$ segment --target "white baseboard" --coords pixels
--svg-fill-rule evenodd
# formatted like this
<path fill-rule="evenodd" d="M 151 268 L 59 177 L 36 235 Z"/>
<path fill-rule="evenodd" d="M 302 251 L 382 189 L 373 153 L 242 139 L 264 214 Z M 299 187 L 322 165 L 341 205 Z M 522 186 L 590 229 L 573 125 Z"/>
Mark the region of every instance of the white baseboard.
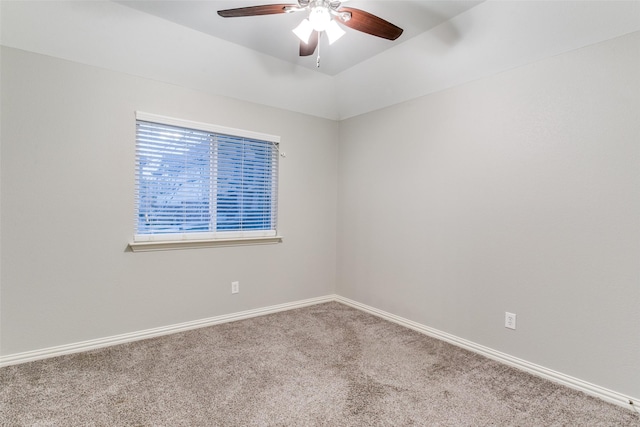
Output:
<path fill-rule="evenodd" d="M 640 399 L 630 397 L 622 394 L 561 373 L 493 349 L 481 345 L 375 308 L 335 294 L 219 316 L 130 333 L 31 351 L 4 356 L 0 356 L 0 367 L 23 363 L 58 356 L 92 350 L 105 347 L 194 329 L 249 318 L 295 309 L 327 302 L 336 301 L 390 321 L 400 325 L 482 355 L 510 366 L 520 369 L 614 404 L 634 410 L 640 407 Z"/>
<path fill-rule="evenodd" d="M 640 399 L 630 397 L 622 394 L 561 373 L 527 361 L 444 332 L 395 315 L 358 302 L 336 295 L 335 300 L 339 302 L 398 324 L 429 336 L 433 337 L 479 354 L 505 364 L 525 371 L 601 399 L 608 402 L 634 410 L 640 407 Z"/>
<path fill-rule="evenodd" d="M 75 343 L 8 355 L 0 357 L 0 367 L 23 363 L 53 357 L 92 350 L 110 346 L 160 336 L 233 321 L 245 319 L 303 307 L 327 302 L 335 301 L 335 294 L 261 308 L 182 323 L 130 333 L 123 334 Z"/>

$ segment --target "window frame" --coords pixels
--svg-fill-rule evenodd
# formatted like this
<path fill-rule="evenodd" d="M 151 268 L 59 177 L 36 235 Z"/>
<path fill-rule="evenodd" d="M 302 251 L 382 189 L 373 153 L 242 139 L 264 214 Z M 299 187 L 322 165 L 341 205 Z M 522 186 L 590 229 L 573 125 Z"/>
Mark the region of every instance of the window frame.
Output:
<path fill-rule="evenodd" d="M 148 234 L 134 234 L 133 239 L 128 246 L 133 252 L 199 248 L 222 246 L 253 245 L 281 243 L 283 239 L 279 234 L 277 225 L 275 230 L 253 230 L 221 232 L 188 233 Z M 138 121 L 150 122 L 160 124 L 237 137 L 271 142 L 279 152 L 280 136 L 227 127 L 206 123 L 169 117 L 140 111 L 135 111 L 136 126 Z M 276 200 L 274 206 L 276 218 L 278 217 L 278 185 L 276 182 L 275 191 Z M 275 178 L 279 178 L 279 170 Z M 136 153 L 137 151 L 137 137 L 136 139 Z M 136 182 L 136 191 L 138 190 Z"/>

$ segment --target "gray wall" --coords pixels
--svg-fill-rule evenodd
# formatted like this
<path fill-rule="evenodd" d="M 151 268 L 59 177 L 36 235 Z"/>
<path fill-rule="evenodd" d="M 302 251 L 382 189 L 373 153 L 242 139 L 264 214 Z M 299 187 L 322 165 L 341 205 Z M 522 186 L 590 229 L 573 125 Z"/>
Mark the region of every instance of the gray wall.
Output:
<path fill-rule="evenodd" d="M 635 33 L 341 122 L 340 133 L 338 219 L 338 294 L 540 365 L 633 396 L 640 396 L 640 129 L 640 33 Z M 517 331 L 504 329 L 504 311 L 517 313 Z"/>
<path fill-rule="evenodd" d="M 334 293 L 353 299 L 526 360 L 632 396 L 640 396 L 640 309 L 640 131 L 639 34 L 632 34 L 339 123 L 216 96 L 150 80 L 3 47 L 2 52 L 1 198 L 0 352 L 5 355 L 162 326 Z M 133 232 L 135 110 L 281 135 L 287 158 L 281 160 L 280 223 L 285 242 L 279 245 L 139 253 L 125 251 Z M 514 332 L 503 327 L 504 310 L 518 314 L 518 329 Z M 230 295 L 230 281 L 240 280 L 241 293 Z"/>
<path fill-rule="evenodd" d="M 332 294 L 335 282 L 337 175 L 337 122 L 214 96 L 171 85 L 4 47 L 2 53 L 1 202 L 2 209 L 1 354 L 5 355 L 127 333 L 261 307 Z M 127 244 L 132 238 L 134 222 L 135 110 L 267 133 L 281 136 L 281 147 L 288 157 L 280 160 L 280 230 L 285 242 L 277 245 L 200 249 L 145 253 L 126 252 Z M 240 294 L 231 295 L 230 286 L 232 280 L 240 280 Z"/>

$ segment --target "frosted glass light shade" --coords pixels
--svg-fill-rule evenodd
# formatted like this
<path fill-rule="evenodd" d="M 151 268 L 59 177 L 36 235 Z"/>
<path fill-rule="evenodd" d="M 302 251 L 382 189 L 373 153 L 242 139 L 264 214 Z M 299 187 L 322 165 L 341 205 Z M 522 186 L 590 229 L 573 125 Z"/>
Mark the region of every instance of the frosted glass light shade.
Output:
<path fill-rule="evenodd" d="M 312 25 L 314 30 L 321 32 L 326 30 L 331 21 L 331 16 L 329 10 L 325 7 L 316 7 L 311 10 L 309 16 L 309 20 Z"/>
<path fill-rule="evenodd" d="M 300 40 L 306 44 L 309 40 L 310 36 L 314 29 L 310 21 L 305 18 L 296 28 L 291 31 L 300 39 Z"/>
<path fill-rule="evenodd" d="M 333 20 L 331 20 L 326 29 L 325 32 L 327 35 L 329 42 L 330 46 L 332 44 L 340 38 L 345 34 L 345 31 Z"/>

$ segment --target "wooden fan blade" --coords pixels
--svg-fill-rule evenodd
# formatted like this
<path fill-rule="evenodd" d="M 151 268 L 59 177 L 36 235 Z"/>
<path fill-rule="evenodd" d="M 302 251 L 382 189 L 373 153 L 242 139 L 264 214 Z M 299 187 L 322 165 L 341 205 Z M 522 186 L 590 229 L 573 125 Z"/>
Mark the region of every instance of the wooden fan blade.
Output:
<path fill-rule="evenodd" d="M 232 17 L 241 17 L 265 15 L 285 13 L 285 7 L 298 7 L 298 4 L 271 4 L 269 5 L 263 5 L 230 9 L 225 10 L 221 10 L 217 12 L 219 16 L 227 18 Z"/>
<path fill-rule="evenodd" d="M 391 40 L 395 40 L 402 34 L 403 30 L 395 25 L 385 20 L 367 12 L 358 9 L 346 7 L 342 7 L 337 12 L 347 12 L 351 13 L 351 19 L 346 21 L 340 19 L 339 21 L 346 26 L 359 31 L 372 35 Z"/>
<path fill-rule="evenodd" d="M 300 56 L 308 56 L 312 55 L 315 51 L 317 47 L 319 39 L 319 32 L 314 30 L 309 39 L 309 43 L 300 42 Z"/>

